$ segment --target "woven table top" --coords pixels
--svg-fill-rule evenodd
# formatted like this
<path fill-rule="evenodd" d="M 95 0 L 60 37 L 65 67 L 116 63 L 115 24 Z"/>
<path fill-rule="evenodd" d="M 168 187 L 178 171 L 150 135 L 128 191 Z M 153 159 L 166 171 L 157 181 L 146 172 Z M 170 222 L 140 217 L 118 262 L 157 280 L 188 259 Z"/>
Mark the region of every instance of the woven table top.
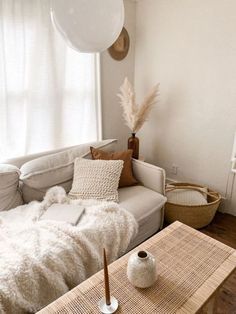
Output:
<path fill-rule="evenodd" d="M 160 313 L 166 314 L 179 313 L 191 314 L 199 311 L 233 271 L 236 267 L 236 251 L 229 247 L 179 222 L 175 222 L 109 266 L 109 271 L 111 294 L 119 300 L 119 307 L 117 313 L 141 314 Z M 96 274 L 39 312 L 40 314 L 51 313 L 56 313 L 60 314 L 69 313 L 79 313 L 83 314 L 94 313 L 99 313 L 97 302 L 104 296 L 103 270 Z M 145 289 L 139 289 L 132 286 L 127 279 L 126 272 L 127 262 L 130 254 L 141 249 L 149 251 L 156 257 L 157 265 L 158 278 L 156 282 L 151 288 Z"/>

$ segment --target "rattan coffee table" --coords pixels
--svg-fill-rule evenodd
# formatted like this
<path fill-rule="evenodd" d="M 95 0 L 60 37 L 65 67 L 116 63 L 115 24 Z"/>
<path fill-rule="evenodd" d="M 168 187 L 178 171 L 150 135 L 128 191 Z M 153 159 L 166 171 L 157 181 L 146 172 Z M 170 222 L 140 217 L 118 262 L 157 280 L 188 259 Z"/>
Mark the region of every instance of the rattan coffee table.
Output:
<path fill-rule="evenodd" d="M 215 301 L 218 292 L 221 286 L 224 282 L 232 273 L 236 267 L 236 251 L 229 247 L 183 224 L 179 222 L 175 222 L 133 250 L 110 265 L 109 268 L 111 292 L 119 300 L 119 307 L 117 313 L 134 314 L 140 314 L 163 313 L 167 314 L 178 313 L 188 314 L 195 313 L 214 313 Z M 99 313 L 97 305 L 104 293 L 103 288 L 103 270 L 96 274 L 39 312 L 40 314 L 51 313 L 75 313 L 88 314 Z M 127 279 L 126 272 L 127 261 L 129 256 L 132 252 L 142 249 L 148 251 L 156 256 L 157 262 L 158 280 L 151 288 L 145 289 L 139 289 L 132 286 Z"/>

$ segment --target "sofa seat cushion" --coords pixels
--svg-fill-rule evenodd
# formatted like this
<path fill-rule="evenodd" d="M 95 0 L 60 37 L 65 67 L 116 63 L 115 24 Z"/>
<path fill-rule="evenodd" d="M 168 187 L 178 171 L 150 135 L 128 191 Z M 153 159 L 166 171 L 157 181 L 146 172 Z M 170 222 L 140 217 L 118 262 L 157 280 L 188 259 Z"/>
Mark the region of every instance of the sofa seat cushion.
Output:
<path fill-rule="evenodd" d="M 137 185 L 139 186 L 126 187 L 118 189 L 119 197 L 119 205 L 127 210 L 133 214 L 137 221 L 139 225 L 139 230 L 138 234 L 132 243 L 130 248 L 131 248 L 141 243 L 160 229 L 162 223 L 163 215 L 162 209 L 166 201 L 166 197 L 158 193 L 143 186 Z"/>

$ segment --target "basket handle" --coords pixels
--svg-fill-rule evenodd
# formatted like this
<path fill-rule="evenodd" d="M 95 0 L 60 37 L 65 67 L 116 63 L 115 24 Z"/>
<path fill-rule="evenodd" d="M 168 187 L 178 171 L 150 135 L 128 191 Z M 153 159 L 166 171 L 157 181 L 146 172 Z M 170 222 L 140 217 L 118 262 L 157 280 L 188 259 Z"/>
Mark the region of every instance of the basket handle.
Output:
<path fill-rule="evenodd" d="M 197 187 L 191 186 L 174 186 L 169 188 L 168 189 L 167 187 L 166 192 L 170 192 L 171 191 L 180 189 L 193 190 L 197 191 L 203 194 L 205 194 L 213 198 L 215 198 L 216 201 L 219 197 L 213 194 L 216 194 L 213 192 L 211 193 L 204 191 Z"/>

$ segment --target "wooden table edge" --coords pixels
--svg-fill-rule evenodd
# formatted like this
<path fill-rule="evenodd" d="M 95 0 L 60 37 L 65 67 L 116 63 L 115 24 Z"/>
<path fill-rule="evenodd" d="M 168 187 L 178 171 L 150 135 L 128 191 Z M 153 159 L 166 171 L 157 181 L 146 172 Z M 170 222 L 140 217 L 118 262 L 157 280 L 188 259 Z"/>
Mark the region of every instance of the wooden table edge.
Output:
<path fill-rule="evenodd" d="M 208 303 L 218 292 L 222 286 L 233 273 L 236 269 L 236 251 L 228 257 L 220 267 L 216 269 L 216 270 L 190 298 L 183 304 L 181 309 L 180 309 L 175 313 L 179 314 L 190 314 L 192 313 L 197 314 L 201 312 Z M 197 300 L 202 299 L 206 300 L 199 305 Z"/>

